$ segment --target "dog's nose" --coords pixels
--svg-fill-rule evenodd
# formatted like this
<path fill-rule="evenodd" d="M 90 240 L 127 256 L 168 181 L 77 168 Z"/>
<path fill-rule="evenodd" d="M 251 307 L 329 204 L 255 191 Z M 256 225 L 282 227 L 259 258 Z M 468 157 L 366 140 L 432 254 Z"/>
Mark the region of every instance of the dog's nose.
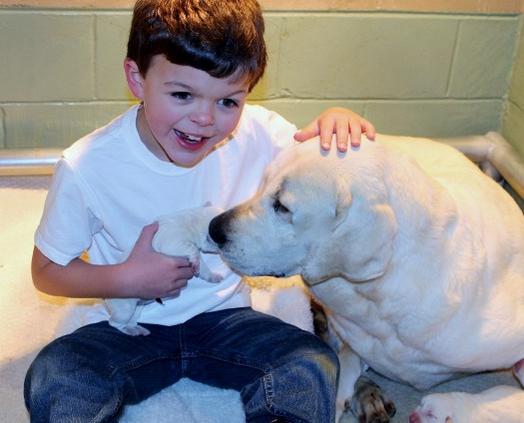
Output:
<path fill-rule="evenodd" d="M 209 230 L 208 228 L 209 235 L 214 242 L 221 248 L 227 241 L 227 236 L 224 229 L 225 227 L 225 221 L 224 217 L 225 213 L 222 213 L 211 220 L 209 224 Z"/>

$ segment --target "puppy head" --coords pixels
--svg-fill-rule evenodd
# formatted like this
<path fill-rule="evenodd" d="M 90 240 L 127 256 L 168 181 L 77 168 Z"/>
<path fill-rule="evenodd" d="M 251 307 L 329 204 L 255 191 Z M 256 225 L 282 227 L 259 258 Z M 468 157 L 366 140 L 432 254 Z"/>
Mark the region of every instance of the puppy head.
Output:
<path fill-rule="evenodd" d="M 318 144 L 310 141 L 285 152 L 269 167 L 262 185 L 258 192 L 251 200 L 216 217 L 210 224 L 210 236 L 219 245 L 222 256 L 232 268 L 242 274 L 284 276 L 302 274 L 307 283 L 314 284 L 339 275 L 353 281 L 369 280 L 384 272 L 391 256 L 391 245 L 396 229 L 395 215 L 388 204 L 383 182 L 377 174 L 378 157 L 374 158 L 368 167 L 357 163 L 376 153 L 363 154 L 351 152 L 342 158 L 333 153 L 321 155 L 318 150 Z"/>
<path fill-rule="evenodd" d="M 454 423 L 453 414 L 453 410 L 456 406 L 453 395 L 445 394 L 431 394 L 423 398 L 419 406 L 409 415 L 409 423 Z M 462 406 L 466 406 L 463 403 Z"/>

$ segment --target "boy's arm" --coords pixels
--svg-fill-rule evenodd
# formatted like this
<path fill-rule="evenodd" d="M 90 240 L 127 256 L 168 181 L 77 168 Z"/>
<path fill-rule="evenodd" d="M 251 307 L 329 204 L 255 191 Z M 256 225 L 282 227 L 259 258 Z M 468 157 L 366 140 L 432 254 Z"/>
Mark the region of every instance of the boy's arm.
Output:
<path fill-rule="evenodd" d="M 158 228 L 158 224 L 153 224 L 145 227 L 126 261 L 120 264 L 110 265 L 95 265 L 87 263 L 78 258 L 73 260 L 65 266 L 58 265 L 45 256 L 36 246 L 34 249 L 31 268 L 34 285 L 39 290 L 51 295 L 81 298 L 141 298 L 150 299 L 164 297 L 176 297 L 194 274 L 194 270 L 186 258 L 167 256 L 154 251 L 151 244 L 154 234 Z"/>
<path fill-rule="evenodd" d="M 353 147 L 359 147 L 361 140 L 361 135 L 365 134 L 368 139 L 373 140 L 375 137 L 375 128 L 370 122 L 351 110 L 343 108 L 329 108 L 323 112 L 309 124 L 295 134 L 295 140 L 300 141 L 305 141 L 316 136 L 320 136 L 321 144 L 322 148 L 326 150 L 330 148 L 333 134 L 337 135 L 336 136 L 337 149 L 342 152 L 347 151 L 348 139 Z"/>

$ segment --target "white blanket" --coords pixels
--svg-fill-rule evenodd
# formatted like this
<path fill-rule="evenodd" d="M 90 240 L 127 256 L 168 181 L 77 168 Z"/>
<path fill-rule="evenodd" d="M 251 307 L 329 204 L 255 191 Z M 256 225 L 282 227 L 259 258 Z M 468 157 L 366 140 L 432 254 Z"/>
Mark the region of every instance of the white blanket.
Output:
<path fill-rule="evenodd" d="M 40 217 L 46 193 L 47 178 L 16 178 L 16 186 L 14 179 L 3 177 L 0 181 L 0 306 L 4 322 L 0 337 L 0 422 L 25 423 L 29 421 L 23 399 L 23 382 L 27 368 L 39 350 L 58 334 L 72 329 L 80 324 L 78 316 L 83 303 L 47 296 L 37 292 L 32 285 L 30 274 L 30 262 L 33 245 L 33 234 Z M 244 418 L 238 393 L 204 386 L 186 379 L 179 382 L 140 404 L 127 407 L 121 420 L 125 423 L 154 421 L 160 423 L 165 422 L 202 423 L 243 422 Z M 281 297 L 275 297 L 263 280 L 258 280 L 259 289 L 253 290 L 253 303 L 262 311 L 274 310 L 275 314 L 307 329 L 311 328 L 309 306 L 300 288 L 294 287 Z M 410 387 L 391 382 L 372 373 L 372 377 L 385 389 L 397 405 L 397 414 L 392 422 L 405 422 L 410 411 L 417 405 L 424 393 L 415 391 Z M 441 392 L 457 390 L 476 392 L 503 383 L 516 385 L 510 374 L 488 374 L 474 376 L 438 386 L 435 390 Z M 295 297 L 296 305 L 291 308 L 283 306 L 291 299 L 287 295 Z M 71 318 L 64 320 L 67 313 Z"/>

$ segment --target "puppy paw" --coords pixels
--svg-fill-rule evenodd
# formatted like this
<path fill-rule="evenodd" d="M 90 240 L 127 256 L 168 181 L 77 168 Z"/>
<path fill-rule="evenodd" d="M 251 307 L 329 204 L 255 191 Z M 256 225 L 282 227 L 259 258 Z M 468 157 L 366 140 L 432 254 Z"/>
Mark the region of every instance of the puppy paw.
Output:
<path fill-rule="evenodd" d="M 207 273 L 203 274 L 204 273 L 200 272 L 195 274 L 195 275 L 209 283 L 218 283 L 222 281 L 224 277 L 220 274 L 212 272 Z"/>
<path fill-rule="evenodd" d="M 211 273 L 205 280 L 212 283 L 217 283 L 222 281 L 223 280 L 223 276 L 221 274 L 215 273 Z"/>
<path fill-rule="evenodd" d="M 346 408 L 351 408 L 351 410 L 360 423 L 385 423 L 390 422 L 390 418 L 394 416 L 396 412 L 396 408 L 393 402 L 387 398 L 378 385 L 366 377 L 360 377 L 355 385 L 355 391 L 351 400 L 346 403 Z"/>
<path fill-rule="evenodd" d="M 121 332 L 122 332 L 128 335 L 133 336 L 146 336 L 150 334 L 149 330 L 139 325 L 128 325 L 118 328 Z"/>
<path fill-rule="evenodd" d="M 209 268 L 203 261 L 198 261 L 196 264 L 196 268 L 195 275 L 204 280 L 211 283 L 217 283 L 223 281 L 223 275 L 213 272 Z M 195 263 L 193 263 L 194 269 L 195 267 Z"/>

